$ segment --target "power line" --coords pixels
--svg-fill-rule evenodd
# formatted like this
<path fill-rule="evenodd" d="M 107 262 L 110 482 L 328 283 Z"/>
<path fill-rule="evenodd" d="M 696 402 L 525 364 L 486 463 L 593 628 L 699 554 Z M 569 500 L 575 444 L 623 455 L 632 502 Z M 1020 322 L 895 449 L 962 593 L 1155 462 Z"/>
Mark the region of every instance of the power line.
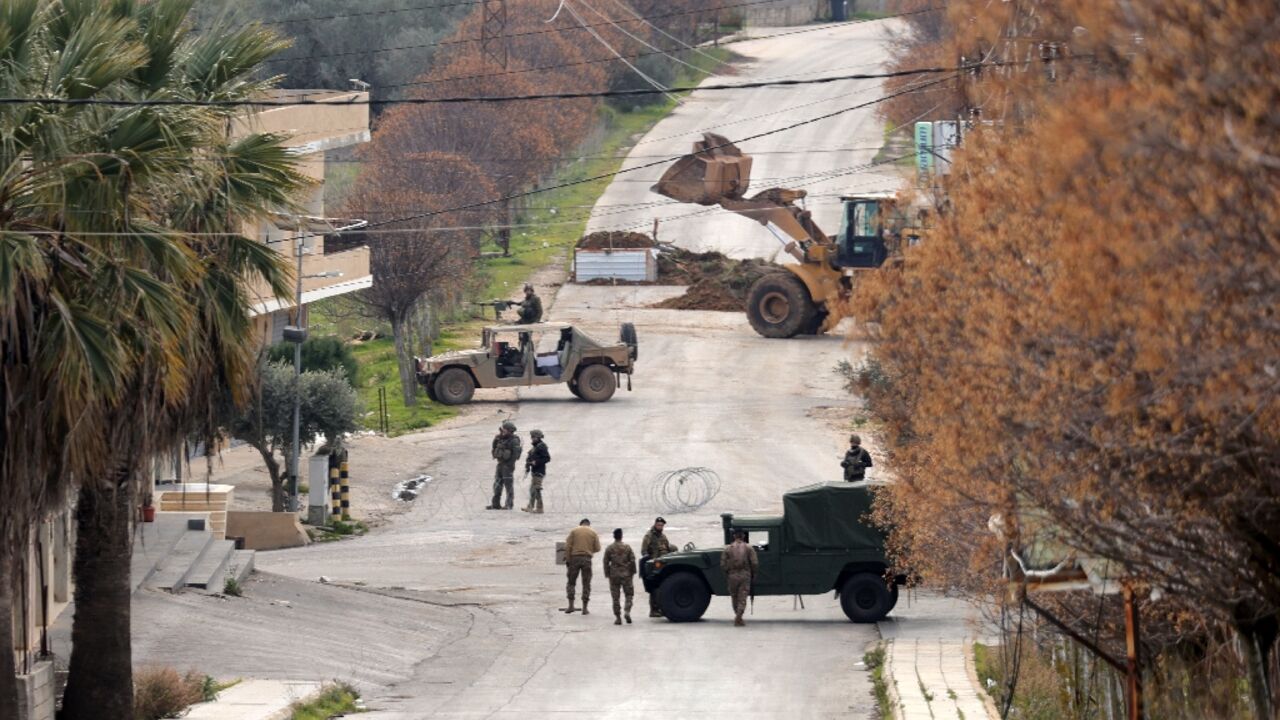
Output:
<path fill-rule="evenodd" d="M 448 209 L 418 214 L 394 220 L 383 221 L 366 226 L 368 229 L 397 222 L 411 221 L 441 214 L 501 203 L 520 198 L 595 181 L 664 164 L 679 159 L 685 155 L 675 155 L 662 160 L 658 160 L 561 184 L 508 195 L 489 200 Z M 949 76 L 932 81 L 927 85 L 912 89 L 895 92 L 870 101 L 804 120 L 776 129 L 762 132 L 720 145 L 705 148 L 703 152 L 708 152 L 730 144 L 741 143 L 779 133 L 817 122 L 880 103 L 896 97 L 918 91 L 924 87 L 945 82 L 953 78 Z"/>
<path fill-rule="evenodd" d="M 383 90 L 407 87 L 424 86 L 454 81 L 495 77 L 613 62 L 618 58 L 612 57 L 597 59 L 539 66 L 496 73 L 477 73 L 378 86 L 376 90 Z M 720 43 L 722 46 L 746 42 L 750 42 L 838 28 L 882 20 L 906 17 L 936 11 L 945 6 L 937 6 L 919 10 L 881 17 L 874 20 L 862 19 L 822 25 L 786 32 L 727 40 Z M 656 51 L 651 51 L 622 56 L 632 60 L 644 57 L 667 53 Z M 711 59 L 715 57 L 692 47 L 688 48 L 697 51 Z"/>
<path fill-rule="evenodd" d="M 331 102 L 306 100 L 238 100 L 216 101 L 174 100 L 133 100 L 94 98 L 60 98 L 0 97 L 0 105 L 36 104 L 41 105 L 95 105 L 119 107 L 284 107 L 308 106 L 335 107 L 349 106 L 419 105 L 585 99 L 660 94 L 668 92 L 719 91 L 827 84 L 851 80 L 884 79 L 929 74 L 952 73 L 974 69 L 979 65 L 967 65 L 956 67 L 933 67 L 875 73 L 863 73 L 817 78 L 776 80 L 723 85 L 710 85 L 671 87 L 664 90 L 648 89 L 555 93 L 503 96 L 465 96 L 438 98 L 369 99 Z"/>

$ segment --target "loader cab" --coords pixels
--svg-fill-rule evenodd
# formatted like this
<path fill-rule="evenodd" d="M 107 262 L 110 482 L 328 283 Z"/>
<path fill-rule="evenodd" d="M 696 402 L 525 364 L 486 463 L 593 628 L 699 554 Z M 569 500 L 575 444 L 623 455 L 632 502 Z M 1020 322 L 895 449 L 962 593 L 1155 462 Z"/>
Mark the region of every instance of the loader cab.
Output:
<path fill-rule="evenodd" d="M 895 208 L 893 193 L 877 193 L 843 197 L 843 214 L 838 240 L 837 262 L 841 268 L 877 268 L 884 264 L 889 254 L 888 233 L 892 231 Z"/>

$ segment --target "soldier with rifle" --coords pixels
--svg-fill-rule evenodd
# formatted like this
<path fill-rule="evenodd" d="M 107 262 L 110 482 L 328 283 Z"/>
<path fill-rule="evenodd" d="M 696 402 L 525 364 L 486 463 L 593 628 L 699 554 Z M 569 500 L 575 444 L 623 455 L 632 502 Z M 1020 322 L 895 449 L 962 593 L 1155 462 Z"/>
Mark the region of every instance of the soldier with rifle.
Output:
<path fill-rule="evenodd" d="M 759 565 L 757 552 L 745 540 L 745 532 L 740 528 L 733 528 L 733 542 L 723 550 L 720 562 L 722 571 L 725 573 L 735 615 L 734 625 L 740 627 L 745 625 L 743 618 L 747 603 Z"/>

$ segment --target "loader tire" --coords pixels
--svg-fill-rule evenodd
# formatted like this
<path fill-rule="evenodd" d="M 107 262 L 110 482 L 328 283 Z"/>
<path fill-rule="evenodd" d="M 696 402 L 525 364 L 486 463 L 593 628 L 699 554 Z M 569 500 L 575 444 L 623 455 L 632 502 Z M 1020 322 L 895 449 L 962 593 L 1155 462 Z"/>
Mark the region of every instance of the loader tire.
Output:
<path fill-rule="evenodd" d="M 753 284 L 748 293 L 746 311 L 752 327 L 761 335 L 768 338 L 789 338 L 807 330 L 812 324 L 818 310 L 802 281 L 791 272 L 775 272 L 761 277 Z"/>

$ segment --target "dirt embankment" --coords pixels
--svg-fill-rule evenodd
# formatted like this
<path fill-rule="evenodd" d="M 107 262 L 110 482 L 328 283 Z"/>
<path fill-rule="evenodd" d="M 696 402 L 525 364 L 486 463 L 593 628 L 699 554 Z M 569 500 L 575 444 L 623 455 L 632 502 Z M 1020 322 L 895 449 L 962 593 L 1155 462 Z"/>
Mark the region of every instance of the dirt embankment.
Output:
<path fill-rule="evenodd" d="M 718 252 L 696 253 L 677 248 L 669 248 L 658 255 L 658 274 L 660 282 L 667 284 L 688 284 L 689 288 L 684 295 L 662 301 L 651 306 L 655 308 L 741 312 L 745 304 L 747 293 L 752 284 L 762 276 L 782 269 L 780 265 L 759 259 L 734 260 Z"/>

